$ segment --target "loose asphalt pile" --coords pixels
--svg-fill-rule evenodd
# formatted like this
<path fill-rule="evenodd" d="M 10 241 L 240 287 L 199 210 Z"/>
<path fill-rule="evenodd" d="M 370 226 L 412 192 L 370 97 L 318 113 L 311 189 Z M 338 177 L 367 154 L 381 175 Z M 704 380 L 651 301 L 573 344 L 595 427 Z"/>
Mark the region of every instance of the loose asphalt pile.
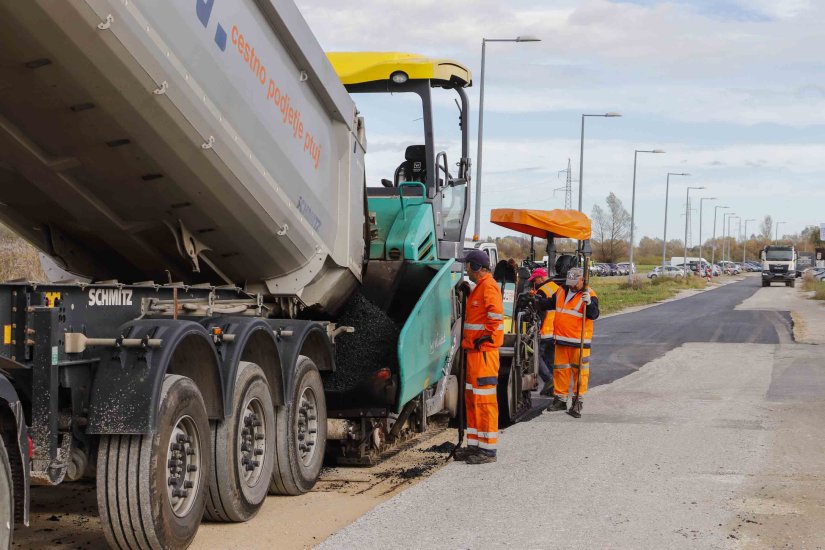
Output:
<path fill-rule="evenodd" d="M 338 325 L 354 327 L 355 332 L 342 334 L 336 338 L 336 371 L 325 380 L 325 389 L 334 392 L 345 392 L 353 389 L 363 380 L 383 368 L 388 368 L 394 373 L 398 373 L 397 345 L 400 329 L 388 315 L 372 303 L 359 291 L 352 298 L 338 319 Z"/>

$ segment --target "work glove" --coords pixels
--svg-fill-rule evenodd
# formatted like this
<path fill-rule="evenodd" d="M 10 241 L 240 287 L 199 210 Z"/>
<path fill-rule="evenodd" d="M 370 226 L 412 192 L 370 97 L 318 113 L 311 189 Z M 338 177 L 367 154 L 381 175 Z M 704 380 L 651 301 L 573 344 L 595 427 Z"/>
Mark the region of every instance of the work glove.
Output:
<path fill-rule="evenodd" d="M 591 297 L 589 290 L 582 293 L 582 300 L 586 305 L 590 305 L 592 300 Z"/>
<path fill-rule="evenodd" d="M 474 340 L 474 346 L 475 350 L 479 350 L 480 349 L 480 345 L 485 342 L 491 342 L 492 344 L 492 338 L 490 335 L 486 335 Z"/>

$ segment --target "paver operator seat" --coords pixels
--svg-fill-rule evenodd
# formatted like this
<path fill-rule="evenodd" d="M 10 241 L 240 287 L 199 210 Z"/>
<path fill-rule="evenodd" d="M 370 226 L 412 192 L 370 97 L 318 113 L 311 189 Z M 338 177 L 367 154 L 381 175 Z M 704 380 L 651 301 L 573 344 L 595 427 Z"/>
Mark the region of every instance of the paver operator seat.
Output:
<path fill-rule="evenodd" d="M 426 150 L 425 145 L 411 145 L 406 148 L 405 153 L 405 161 L 401 163 L 395 172 L 394 181 L 396 188 L 401 182 L 414 181 L 426 183 Z"/>

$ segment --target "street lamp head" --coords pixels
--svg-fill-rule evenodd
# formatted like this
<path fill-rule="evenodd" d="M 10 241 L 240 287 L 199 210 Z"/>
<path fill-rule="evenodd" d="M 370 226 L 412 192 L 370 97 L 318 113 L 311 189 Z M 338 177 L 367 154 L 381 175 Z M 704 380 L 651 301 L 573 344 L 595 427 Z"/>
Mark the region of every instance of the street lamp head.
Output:
<path fill-rule="evenodd" d="M 535 36 L 531 35 L 520 35 L 522 36 L 518 36 L 515 40 L 517 42 L 539 42 L 542 40 L 541 39 Z"/>
<path fill-rule="evenodd" d="M 717 200 L 717 198 L 715 197 L 705 197 L 701 200 Z"/>
<path fill-rule="evenodd" d="M 662 154 L 666 153 L 666 151 L 659 149 L 655 149 L 649 152 L 657 154 Z"/>
<path fill-rule="evenodd" d="M 621 114 L 617 112 L 609 112 L 602 115 L 605 117 L 622 117 L 622 114 Z"/>

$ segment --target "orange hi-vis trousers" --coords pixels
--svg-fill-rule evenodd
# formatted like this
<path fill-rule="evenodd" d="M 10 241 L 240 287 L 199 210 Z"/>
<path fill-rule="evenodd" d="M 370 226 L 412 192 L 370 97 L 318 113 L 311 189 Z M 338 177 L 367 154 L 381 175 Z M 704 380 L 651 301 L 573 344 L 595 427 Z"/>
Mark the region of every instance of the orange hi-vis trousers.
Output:
<path fill-rule="evenodd" d="M 554 381 L 554 395 L 566 400 L 572 382 L 572 392 L 575 397 L 576 393 L 576 385 L 579 374 L 579 361 L 580 347 L 565 346 L 556 344 L 555 350 L 553 371 Z M 590 349 L 585 347 L 582 361 L 580 378 L 579 382 L 579 397 L 584 396 L 587 392 L 589 376 Z"/>
<path fill-rule="evenodd" d="M 468 446 L 477 446 L 491 454 L 496 454 L 498 430 L 498 416 L 497 387 L 499 368 L 499 353 L 497 349 L 488 351 L 466 350 L 466 364 L 465 397 L 467 426 L 466 433 Z"/>

